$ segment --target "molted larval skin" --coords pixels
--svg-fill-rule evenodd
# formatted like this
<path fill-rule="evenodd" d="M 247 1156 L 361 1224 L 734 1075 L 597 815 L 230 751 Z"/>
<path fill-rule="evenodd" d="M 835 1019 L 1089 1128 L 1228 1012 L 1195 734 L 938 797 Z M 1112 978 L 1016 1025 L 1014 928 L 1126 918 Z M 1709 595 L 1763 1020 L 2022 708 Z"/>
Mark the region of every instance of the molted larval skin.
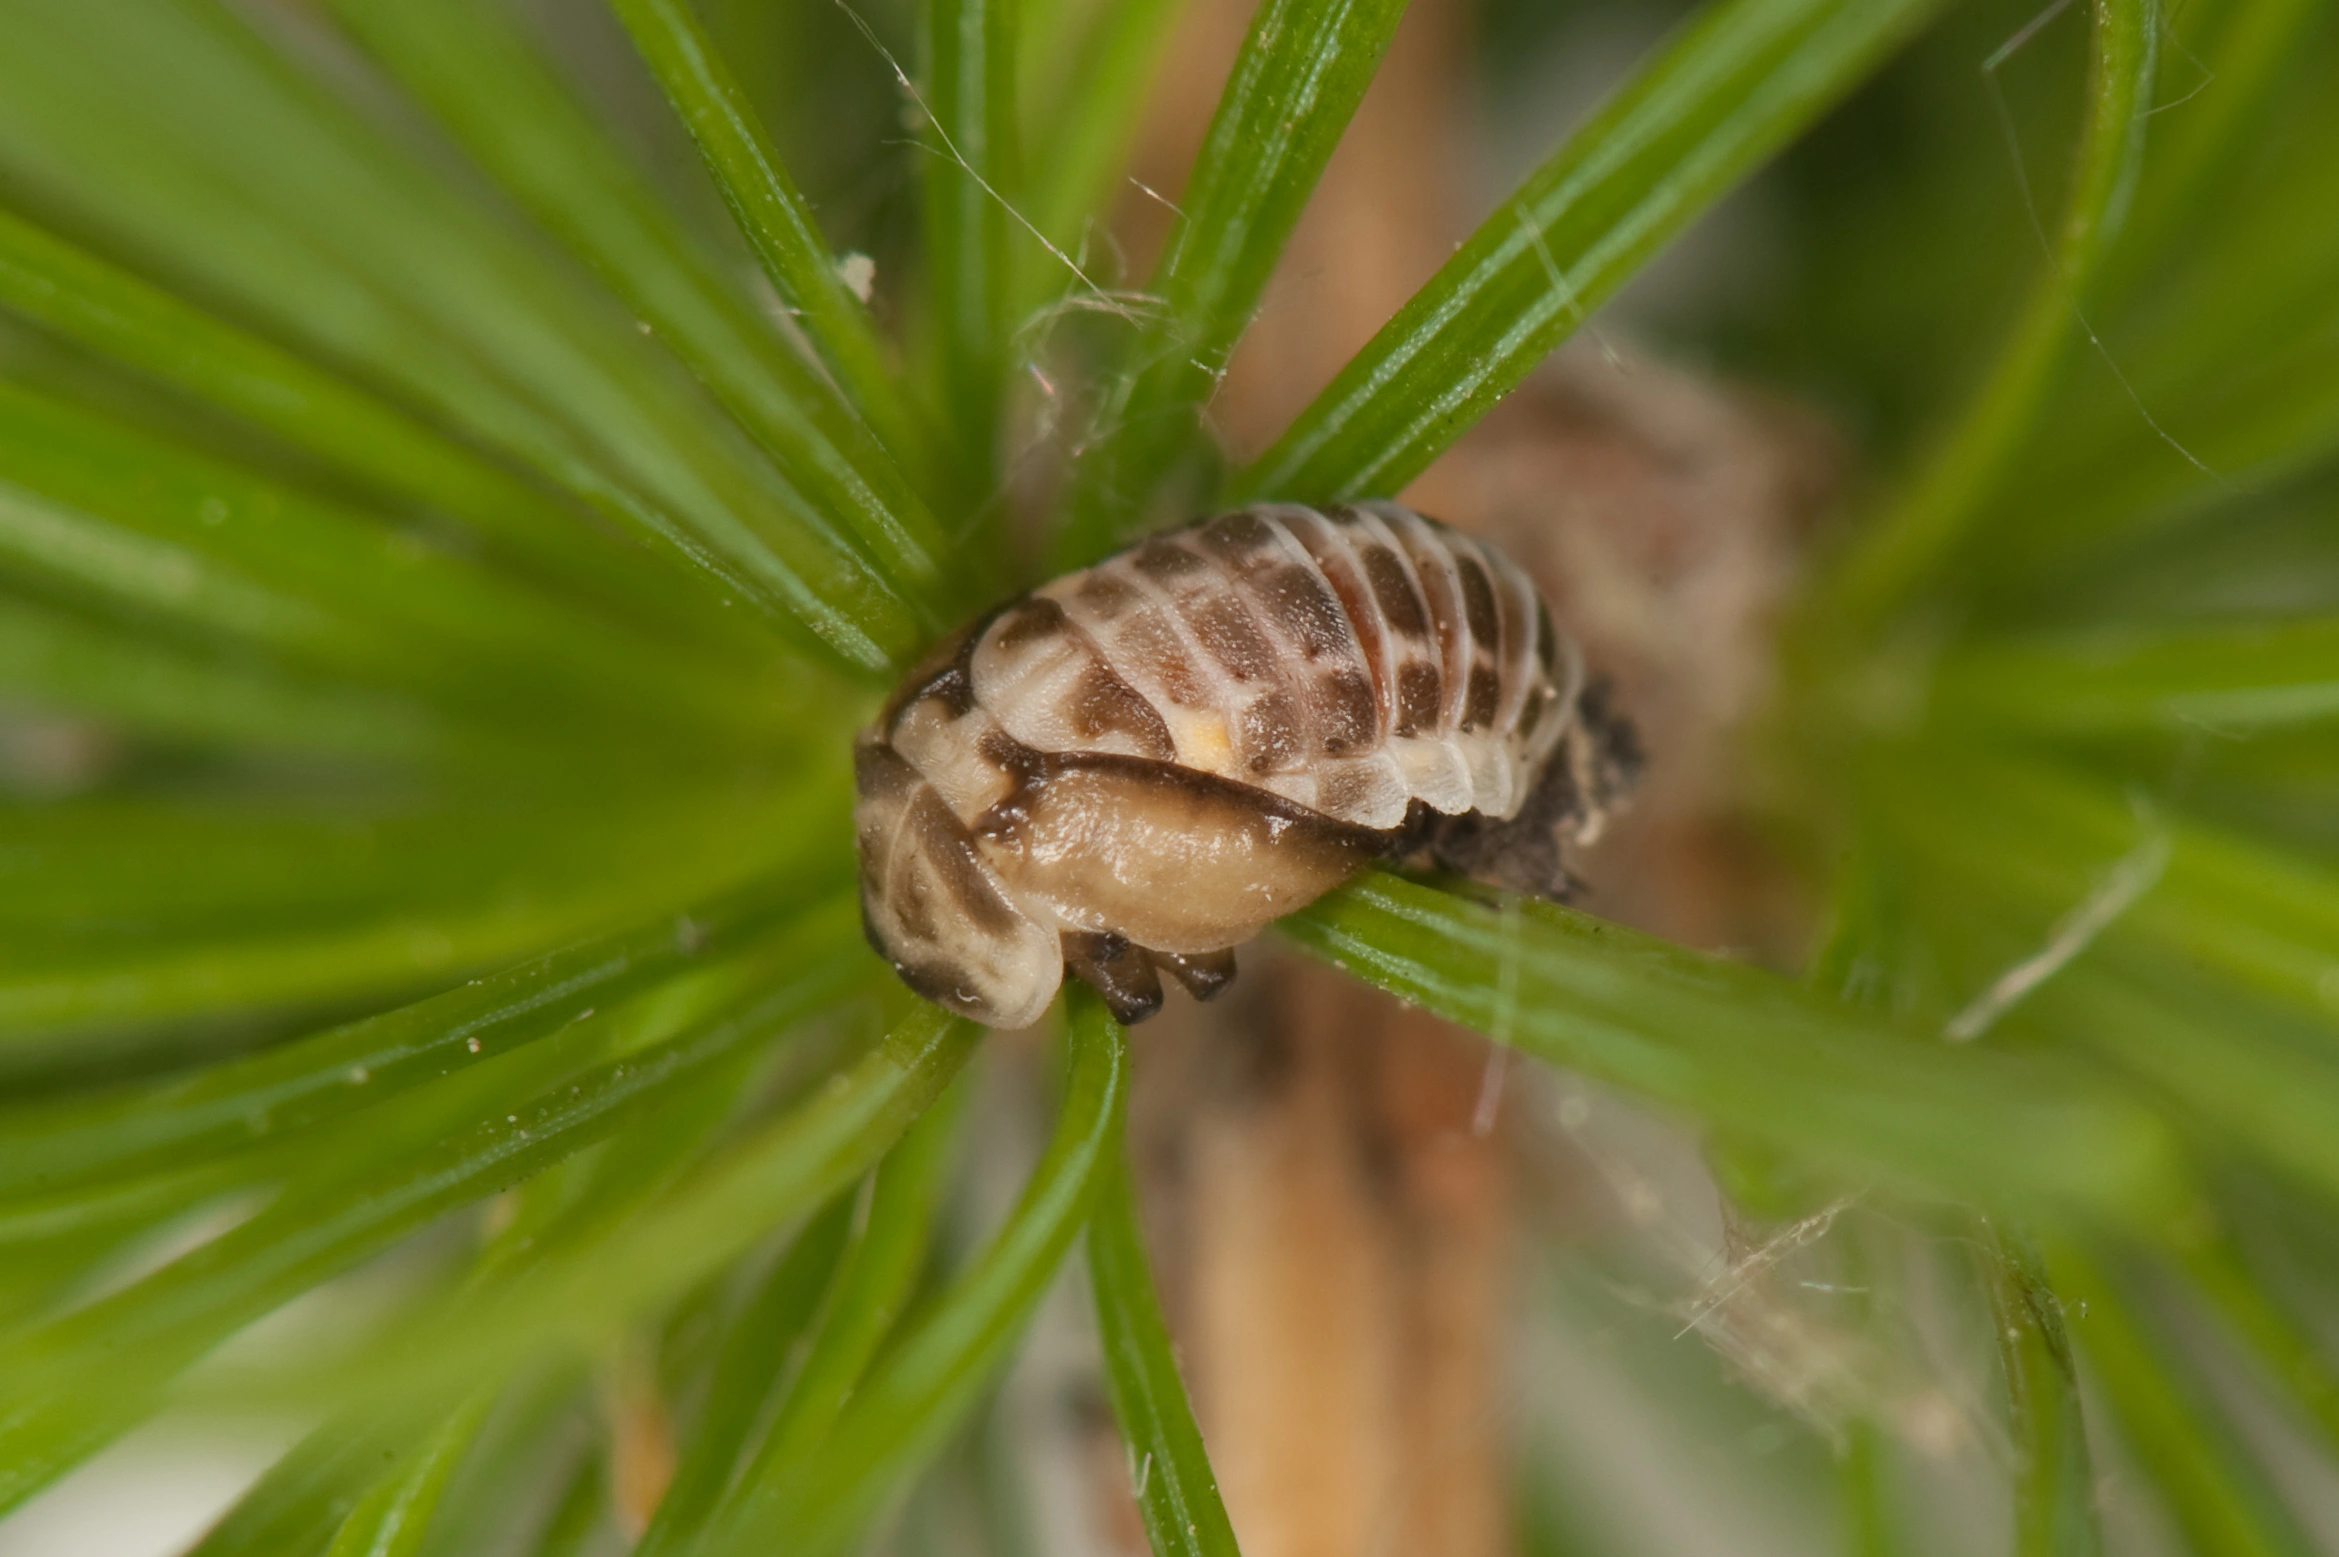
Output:
<path fill-rule="evenodd" d="M 1042 1015 L 1068 967 L 1097 986 L 1124 1022 L 1158 1008 L 1162 970 L 1205 999 L 1233 977 L 1232 946 L 1335 886 L 1376 855 L 1426 850 L 1436 862 L 1551 895 L 1564 891 L 1563 845 L 1588 840 L 1635 766 L 1629 730 L 1612 716 L 1524 574 L 1499 552 L 1392 503 L 1326 509 L 1264 504 L 1152 537 L 1092 568 L 1059 578 L 966 627 L 909 676 L 856 748 L 864 919 L 871 939 L 919 993 L 993 1026 L 1023 1026 Z"/>

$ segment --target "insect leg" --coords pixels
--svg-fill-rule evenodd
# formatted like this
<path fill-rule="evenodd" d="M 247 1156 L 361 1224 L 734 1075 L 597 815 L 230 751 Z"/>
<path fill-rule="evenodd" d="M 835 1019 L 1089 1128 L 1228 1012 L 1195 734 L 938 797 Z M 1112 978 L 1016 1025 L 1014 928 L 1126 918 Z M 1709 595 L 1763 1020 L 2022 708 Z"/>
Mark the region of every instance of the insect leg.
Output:
<path fill-rule="evenodd" d="M 1160 1008 L 1164 994 L 1151 955 L 1118 934 L 1064 931 L 1061 940 L 1067 969 L 1096 989 L 1117 1021 L 1130 1026 L 1153 1015 Z"/>
<path fill-rule="evenodd" d="M 1157 968 L 1167 972 L 1198 1001 L 1210 1000 L 1223 991 L 1233 980 L 1237 971 L 1233 949 L 1229 948 L 1212 952 L 1187 955 L 1158 951 L 1148 952 Z"/>

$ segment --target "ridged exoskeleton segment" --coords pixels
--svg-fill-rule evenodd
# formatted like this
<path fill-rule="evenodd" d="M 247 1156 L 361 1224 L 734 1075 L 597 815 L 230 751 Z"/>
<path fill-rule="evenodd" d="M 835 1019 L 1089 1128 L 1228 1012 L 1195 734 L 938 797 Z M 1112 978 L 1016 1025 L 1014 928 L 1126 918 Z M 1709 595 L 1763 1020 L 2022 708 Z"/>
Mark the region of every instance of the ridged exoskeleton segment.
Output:
<path fill-rule="evenodd" d="M 1152 537 L 1091 568 L 1058 578 L 967 626 L 907 678 L 856 747 L 863 908 L 870 939 L 919 993 L 994 1026 L 1021 1026 L 1041 1016 L 1068 968 L 1097 986 L 1124 1022 L 1157 1009 L 1163 970 L 1205 999 L 1233 977 L 1231 948 L 1277 917 L 1307 904 L 1376 856 L 1425 852 L 1437 863 L 1548 896 L 1565 892 L 1564 847 L 1590 839 L 1636 763 L 1630 738 L 1523 572 L 1495 549 L 1391 503 L 1351 507 L 1256 506 Z"/>

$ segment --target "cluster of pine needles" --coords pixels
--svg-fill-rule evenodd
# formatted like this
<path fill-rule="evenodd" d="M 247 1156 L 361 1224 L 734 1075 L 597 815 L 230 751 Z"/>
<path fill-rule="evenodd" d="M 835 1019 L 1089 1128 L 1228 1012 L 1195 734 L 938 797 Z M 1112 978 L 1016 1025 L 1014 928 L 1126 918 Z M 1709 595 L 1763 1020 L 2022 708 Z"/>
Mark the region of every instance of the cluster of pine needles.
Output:
<path fill-rule="evenodd" d="M 2097 0 L 2045 16 L 1934 0 L 1709 0 L 1682 17 L 1266 451 L 1238 465 L 1207 436 L 1207 405 L 1316 180 L 1393 36 L 1402 0 L 1261 0 L 1155 267 L 1123 276 L 1099 237 L 1177 8 L 1167 0 L 926 0 L 912 12 L 619 0 L 532 17 L 488 0 L 10 0 L 0 8 L 0 1509 L 16 1508 L 149 1419 L 262 1409 L 311 1426 L 193 1548 L 229 1554 L 843 1552 L 921 1495 L 1068 1259 L 1084 1261 L 1111 1399 L 1157 1553 L 1235 1550 L 1162 1322 L 1123 1164 L 1128 1048 L 1100 1008 L 1068 999 L 1046 1145 L 1003 1216 L 968 1230 L 950 1194 L 980 1031 L 895 993 L 856 923 L 847 761 L 851 733 L 927 642 L 1009 588 L 1219 503 L 1393 495 L 1706 209 L 1758 172 L 1796 236 L 1767 310 L 1700 343 L 1735 367 L 1847 405 L 1873 471 L 1783 628 L 1779 698 L 1758 734 L 1773 821 L 1828 903 L 1809 967 L 1775 971 L 1678 947 L 1577 914 L 1371 873 L 1276 932 L 1351 974 L 1693 1128 L 1748 1225 L 1826 1229 L 1874 1352 L 1904 1346 L 1900 1244 L 1960 1251 L 1941 1279 L 1971 1314 L 2017 1552 L 2097 1552 L 2101 1470 L 2116 1457 L 2190 1551 L 2301 1553 L 2318 1514 L 2265 1465 L 2339 1453 L 2331 1328 L 2339 1287 L 2339 102 L 2333 17 L 2313 0 Z M 1919 1549 L 1891 1493 L 1905 1425 L 1855 1391 L 1825 1455 L 1863 1552 Z M 653 1510 L 600 1434 L 611 1403 L 671 1424 L 679 1453 Z M 1062 469 L 1035 488 L 1020 466 L 1042 368 Z M 1527 1523 L 1548 1550 L 1587 1550 L 1563 1500 Z M 838 250 L 790 165 L 876 258 Z M 600 28 L 597 71 L 547 45 Z"/>

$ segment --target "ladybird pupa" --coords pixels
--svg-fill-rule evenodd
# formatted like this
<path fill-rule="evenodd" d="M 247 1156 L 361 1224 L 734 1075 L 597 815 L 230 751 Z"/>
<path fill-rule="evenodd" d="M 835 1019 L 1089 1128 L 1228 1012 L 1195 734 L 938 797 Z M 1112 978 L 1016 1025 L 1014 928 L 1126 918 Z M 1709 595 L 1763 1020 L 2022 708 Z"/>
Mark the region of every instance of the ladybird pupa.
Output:
<path fill-rule="evenodd" d="M 1152 537 L 1093 567 L 1055 579 L 966 626 L 907 677 L 855 748 L 863 918 L 870 940 L 918 993 L 994 1027 L 1024 1026 L 1043 1014 L 1067 970 L 1094 984 L 1124 1023 L 1158 1009 L 1163 971 L 1203 999 L 1234 977 L 1233 948 L 1277 917 L 1303 907 L 1376 857 L 1424 852 L 1438 864 L 1546 896 L 1565 892 L 1564 847 L 1593 835 L 1636 764 L 1631 739 L 1523 572 L 1495 549 L 1390 502 L 1349 507 L 1255 506 Z"/>

